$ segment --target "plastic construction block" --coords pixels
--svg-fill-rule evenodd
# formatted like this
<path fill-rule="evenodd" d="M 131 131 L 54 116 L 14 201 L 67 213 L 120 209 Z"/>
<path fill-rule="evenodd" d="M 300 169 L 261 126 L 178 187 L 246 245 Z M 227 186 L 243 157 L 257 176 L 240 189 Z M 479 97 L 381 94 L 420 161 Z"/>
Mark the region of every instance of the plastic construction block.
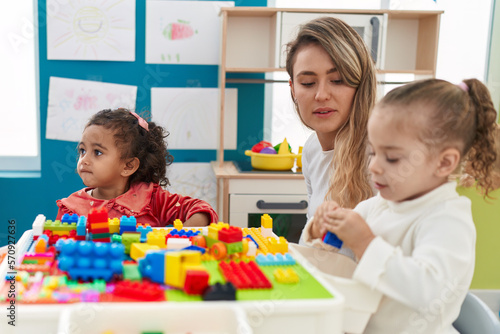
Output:
<path fill-rule="evenodd" d="M 125 232 L 136 232 L 136 218 L 132 216 L 131 217 L 123 216 L 122 216 L 120 220 L 120 234 L 122 234 Z"/>
<path fill-rule="evenodd" d="M 91 208 L 87 218 L 88 223 L 91 224 L 97 223 L 108 222 L 108 212 L 106 208 L 104 207 L 100 207 L 102 208 Z"/>
<path fill-rule="evenodd" d="M 337 235 L 328 231 L 323 237 L 323 242 L 327 244 L 340 249 L 342 247 L 343 241 L 338 238 Z"/>
<path fill-rule="evenodd" d="M 300 280 L 298 274 L 291 268 L 283 269 L 285 268 L 277 268 L 273 273 L 273 275 L 277 282 L 287 284 L 294 284 L 299 283 Z"/>
<path fill-rule="evenodd" d="M 240 242 L 226 243 L 226 248 L 228 256 L 229 255 L 243 252 L 243 244 L 240 240 Z"/>
<path fill-rule="evenodd" d="M 165 277 L 166 253 L 163 249 L 159 251 L 149 251 L 144 258 L 140 258 L 138 262 L 140 272 L 142 276 L 148 278 L 154 282 L 163 284 L 165 281 Z"/>
<path fill-rule="evenodd" d="M 253 235 L 248 235 L 250 234 L 246 235 L 242 238 L 246 238 L 250 240 L 256 244 L 254 245 L 258 246 L 256 247 L 259 248 L 259 245 L 258 244 L 252 236 Z"/>
<path fill-rule="evenodd" d="M 152 227 L 151 226 L 147 226 L 139 225 L 136 229 L 137 232 L 141 233 L 141 240 L 147 240 L 147 234 L 153 231 Z"/>
<path fill-rule="evenodd" d="M 80 216 L 77 222 L 77 229 L 76 229 L 78 237 L 79 236 L 86 236 L 87 232 L 87 226 L 86 228 L 87 220 L 85 216 Z"/>
<path fill-rule="evenodd" d="M 123 263 L 123 278 L 126 280 L 134 281 L 138 281 L 142 279 L 142 275 L 141 275 L 137 264 L 135 263 Z"/>
<path fill-rule="evenodd" d="M 261 227 L 268 228 L 272 229 L 273 225 L 273 220 L 270 216 L 269 214 L 263 214 L 261 217 Z"/>
<path fill-rule="evenodd" d="M 191 250 L 201 252 L 199 253 L 204 254 L 206 252 L 206 248 L 197 246 L 196 245 L 193 245 L 186 247 L 181 250 Z"/>
<path fill-rule="evenodd" d="M 44 226 L 44 230 L 51 230 L 54 234 L 54 232 L 59 231 L 68 232 L 72 230 L 76 230 L 77 226 L 76 222 L 68 223 L 62 222 L 58 220 L 54 221 L 48 220 L 46 220 Z"/>
<path fill-rule="evenodd" d="M 45 253 L 47 249 L 47 246 L 48 240 L 47 240 L 44 238 L 38 238 L 36 242 L 34 247 L 35 253 Z"/>
<path fill-rule="evenodd" d="M 254 261 L 244 262 L 245 261 L 236 262 L 232 261 L 228 263 L 221 261 L 219 264 L 219 268 L 226 280 L 230 282 L 238 289 L 268 289 L 272 288 L 272 284 L 266 276 Z"/>
<path fill-rule="evenodd" d="M 254 241 L 258 246 L 259 250 L 262 254 L 268 254 L 268 249 L 267 245 L 268 243 L 267 239 L 263 237 L 261 233 L 260 228 L 243 228 L 243 231 L 244 235 L 251 235 Z"/>
<path fill-rule="evenodd" d="M 261 266 L 287 265 L 293 265 L 297 262 L 296 261 L 291 255 L 292 254 L 287 253 L 284 255 L 279 253 L 277 254 L 269 254 L 265 255 L 261 254 L 257 255 L 256 259 L 255 259 L 257 263 Z"/>
<path fill-rule="evenodd" d="M 61 218 L 61 222 L 66 223 L 77 223 L 79 216 L 76 214 L 69 214 L 65 213 Z"/>
<path fill-rule="evenodd" d="M 187 247 L 191 246 L 192 244 L 190 240 L 186 238 L 169 238 L 168 240 L 167 238 L 166 249 L 173 250 L 180 250 Z"/>
<path fill-rule="evenodd" d="M 255 257 L 257 254 L 257 244 L 253 241 L 249 239 L 244 239 L 249 241 L 247 241 L 247 246 L 246 251 L 244 247 L 244 254 L 249 257 Z"/>
<path fill-rule="evenodd" d="M 116 234 L 120 233 L 120 220 L 117 218 L 110 218 L 108 219 L 109 227 L 109 232 L 113 234 L 116 233 Z"/>
<path fill-rule="evenodd" d="M 130 257 L 136 261 L 140 258 L 146 257 L 145 256 L 147 251 L 152 250 L 159 250 L 159 247 L 155 245 L 151 245 L 146 243 L 132 243 L 130 247 Z"/>
<path fill-rule="evenodd" d="M 186 271 L 189 269 L 194 269 L 196 268 L 203 269 L 203 266 L 201 266 L 201 254 L 196 251 L 184 251 L 174 251 L 166 252 L 165 271 L 165 284 L 167 284 L 179 288 L 183 288 L 185 280 Z"/>
<path fill-rule="evenodd" d="M 157 247 L 161 248 L 165 248 L 166 246 L 166 239 L 165 234 L 157 230 L 153 230 L 153 231 L 147 234 L 146 241 L 147 244 L 159 246 Z"/>
<path fill-rule="evenodd" d="M 122 244 L 123 244 L 125 248 L 124 249 L 125 253 L 128 254 L 130 253 L 130 247 L 132 243 L 140 243 L 140 233 L 136 232 L 126 232 L 122 234 Z"/>
<path fill-rule="evenodd" d="M 187 230 L 183 229 L 180 230 L 174 229 L 168 233 L 167 237 L 173 237 L 177 236 L 180 237 L 184 237 L 189 238 L 200 234 L 200 231 Z"/>
<path fill-rule="evenodd" d="M 208 227 L 208 237 L 218 240 L 218 232 L 223 228 L 228 228 L 229 226 L 229 224 L 221 222 L 217 222 L 219 223 L 211 223 Z"/>
<path fill-rule="evenodd" d="M 181 220 L 179 219 L 175 219 L 173 223 L 174 229 L 178 230 L 182 230 L 183 226 L 183 224 Z"/>
<path fill-rule="evenodd" d="M 205 291 L 208 286 L 209 279 L 209 275 L 207 271 L 187 270 L 184 285 L 184 291 L 189 295 L 201 295 Z"/>
<path fill-rule="evenodd" d="M 159 301 L 165 299 L 164 295 L 164 291 L 162 287 L 158 284 L 146 281 L 140 282 L 131 281 L 127 280 L 123 280 L 116 283 L 113 293 L 115 295 L 132 299 L 146 301 Z"/>
<path fill-rule="evenodd" d="M 233 226 L 229 226 L 228 228 L 224 228 L 220 230 L 219 229 L 218 237 L 219 241 L 221 241 L 227 243 L 241 242 L 243 237 L 242 234 L 241 228 L 240 228 Z"/>
<path fill-rule="evenodd" d="M 270 238 L 269 241 L 268 248 L 269 246 L 269 251 L 274 254 L 279 253 L 284 254 L 288 253 L 288 242 L 284 237 L 280 236 L 278 239 L 274 238 Z"/>
<path fill-rule="evenodd" d="M 42 214 L 38 214 L 34 221 L 32 225 L 33 235 L 35 236 L 39 236 L 44 233 L 43 232 L 44 228 L 43 229 L 46 219 L 46 217 Z"/>
<path fill-rule="evenodd" d="M 73 280 L 80 279 L 84 281 L 99 278 L 109 281 L 114 274 L 121 274 L 123 269 L 122 263 L 124 256 L 124 246 L 116 243 L 98 243 L 83 241 L 65 240 L 59 244 L 60 250 L 58 265 L 59 269 L 68 273 Z"/>
<path fill-rule="evenodd" d="M 232 283 L 228 282 L 226 284 L 222 284 L 218 282 L 214 285 L 209 286 L 205 291 L 203 295 L 203 300 L 207 301 L 224 300 L 236 300 L 236 289 Z"/>

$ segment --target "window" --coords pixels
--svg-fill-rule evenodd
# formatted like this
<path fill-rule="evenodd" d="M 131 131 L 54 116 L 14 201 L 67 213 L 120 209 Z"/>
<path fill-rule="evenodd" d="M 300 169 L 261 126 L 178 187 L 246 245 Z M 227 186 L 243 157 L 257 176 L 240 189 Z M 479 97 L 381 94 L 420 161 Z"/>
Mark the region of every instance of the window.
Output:
<path fill-rule="evenodd" d="M 2 103 L 0 111 L 1 118 L 0 125 L 0 171 L 40 171 L 39 116 L 38 110 L 37 57 L 37 32 L 38 28 L 35 1 L 13 1 L 3 6 L 5 10 L 0 11 L 0 48 L 2 52 L 0 56 L 0 71 L 3 81 L 1 85 L 0 95 Z"/>

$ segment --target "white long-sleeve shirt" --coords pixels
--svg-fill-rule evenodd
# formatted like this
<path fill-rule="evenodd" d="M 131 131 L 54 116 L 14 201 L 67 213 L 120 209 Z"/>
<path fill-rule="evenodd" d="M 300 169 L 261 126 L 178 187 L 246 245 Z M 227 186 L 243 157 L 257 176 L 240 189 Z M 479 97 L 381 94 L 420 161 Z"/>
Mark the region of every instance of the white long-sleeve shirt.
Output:
<path fill-rule="evenodd" d="M 384 294 L 378 309 L 368 323 L 365 334 L 398 333 L 420 333 L 431 334 L 458 333 L 451 325 L 458 316 L 462 304 L 471 282 L 474 270 L 476 233 L 472 217 L 470 199 L 457 195 L 455 182 L 449 182 L 416 199 L 398 203 L 385 200 L 379 195 L 360 203 L 354 210 L 364 218 L 377 237 L 371 242 L 360 260 L 354 273 L 353 278 Z M 302 234 L 307 244 L 312 242 L 309 234 L 311 223 L 310 221 Z"/>

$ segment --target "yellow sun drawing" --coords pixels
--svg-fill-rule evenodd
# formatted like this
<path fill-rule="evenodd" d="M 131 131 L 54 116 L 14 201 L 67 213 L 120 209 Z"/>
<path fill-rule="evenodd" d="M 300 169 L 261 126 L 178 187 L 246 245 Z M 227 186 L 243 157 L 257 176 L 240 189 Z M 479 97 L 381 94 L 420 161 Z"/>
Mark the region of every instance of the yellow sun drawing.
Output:
<path fill-rule="evenodd" d="M 135 0 L 70 0 L 62 4 L 57 0 L 47 0 L 47 53 L 48 59 L 102 60 L 129 61 L 135 61 Z"/>

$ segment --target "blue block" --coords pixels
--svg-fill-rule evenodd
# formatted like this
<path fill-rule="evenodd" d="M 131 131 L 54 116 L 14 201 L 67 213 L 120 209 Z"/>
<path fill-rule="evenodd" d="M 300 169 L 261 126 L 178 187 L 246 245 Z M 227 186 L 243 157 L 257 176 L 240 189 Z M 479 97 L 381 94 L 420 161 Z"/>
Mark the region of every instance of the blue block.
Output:
<path fill-rule="evenodd" d="M 257 242 L 256 242 L 254 238 L 250 235 L 247 235 L 242 238 L 247 238 L 253 241 L 255 244 L 258 250 L 259 246 Z"/>
<path fill-rule="evenodd" d="M 77 236 L 85 236 L 87 232 L 87 230 L 86 226 L 87 220 L 85 216 L 80 216 L 77 223 Z"/>
<path fill-rule="evenodd" d="M 75 241 L 71 239 L 60 240 L 56 244 L 56 248 L 60 251 L 58 263 L 59 269 L 68 272 L 72 279 L 81 279 L 85 280 L 99 278 L 110 280 L 113 274 L 121 274 L 123 270 L 122 262 L 124 257 L 124 245 L 116 243 L 106 243 L 82 241 Z"/>
<path fill-rule="evenodd" d="M 141 226 L 137 227 L 137 232 L 140 232 L 141 234 L 141 243 L 142 241 L 143 240 L 147 240 L 147 235 L 148 233 L 153 231 L 152 227 L 151 226 L 143 227 L 145 226 Z"/>
<path fill-rule="evenodd" d="M 206 250 L 205 248 L 193 245 L 186 247 L 181 250 L 192 250 L 201 252 L 201 254 L 203 254 L 207 251 Z"/>
<path fill-rule="evenodd" d="M 166 256 L 165 251 L 148 251 L 145 257 L 139 259 L 139 270 L 142 276 L 150 279 L 154 282 L 164 284 L 165 280 L 164 274 L 165 272 L 165 266 Z"/>
<path fill-rule="evenodd" d="M 69 214 L 65 213 L 61 218 L 61 222 L 65 222 L 69 224 L 74 223 L 76 223 L 78 221 L 79 217 L 77 214 Z"/>
<path fill-rule="evenodd" d="M 328 231 L 323 238 L 323 242 L 332 246 L 340 249 L 342 247 L 343 241 L 338 238 L 335 234 Z"/>

